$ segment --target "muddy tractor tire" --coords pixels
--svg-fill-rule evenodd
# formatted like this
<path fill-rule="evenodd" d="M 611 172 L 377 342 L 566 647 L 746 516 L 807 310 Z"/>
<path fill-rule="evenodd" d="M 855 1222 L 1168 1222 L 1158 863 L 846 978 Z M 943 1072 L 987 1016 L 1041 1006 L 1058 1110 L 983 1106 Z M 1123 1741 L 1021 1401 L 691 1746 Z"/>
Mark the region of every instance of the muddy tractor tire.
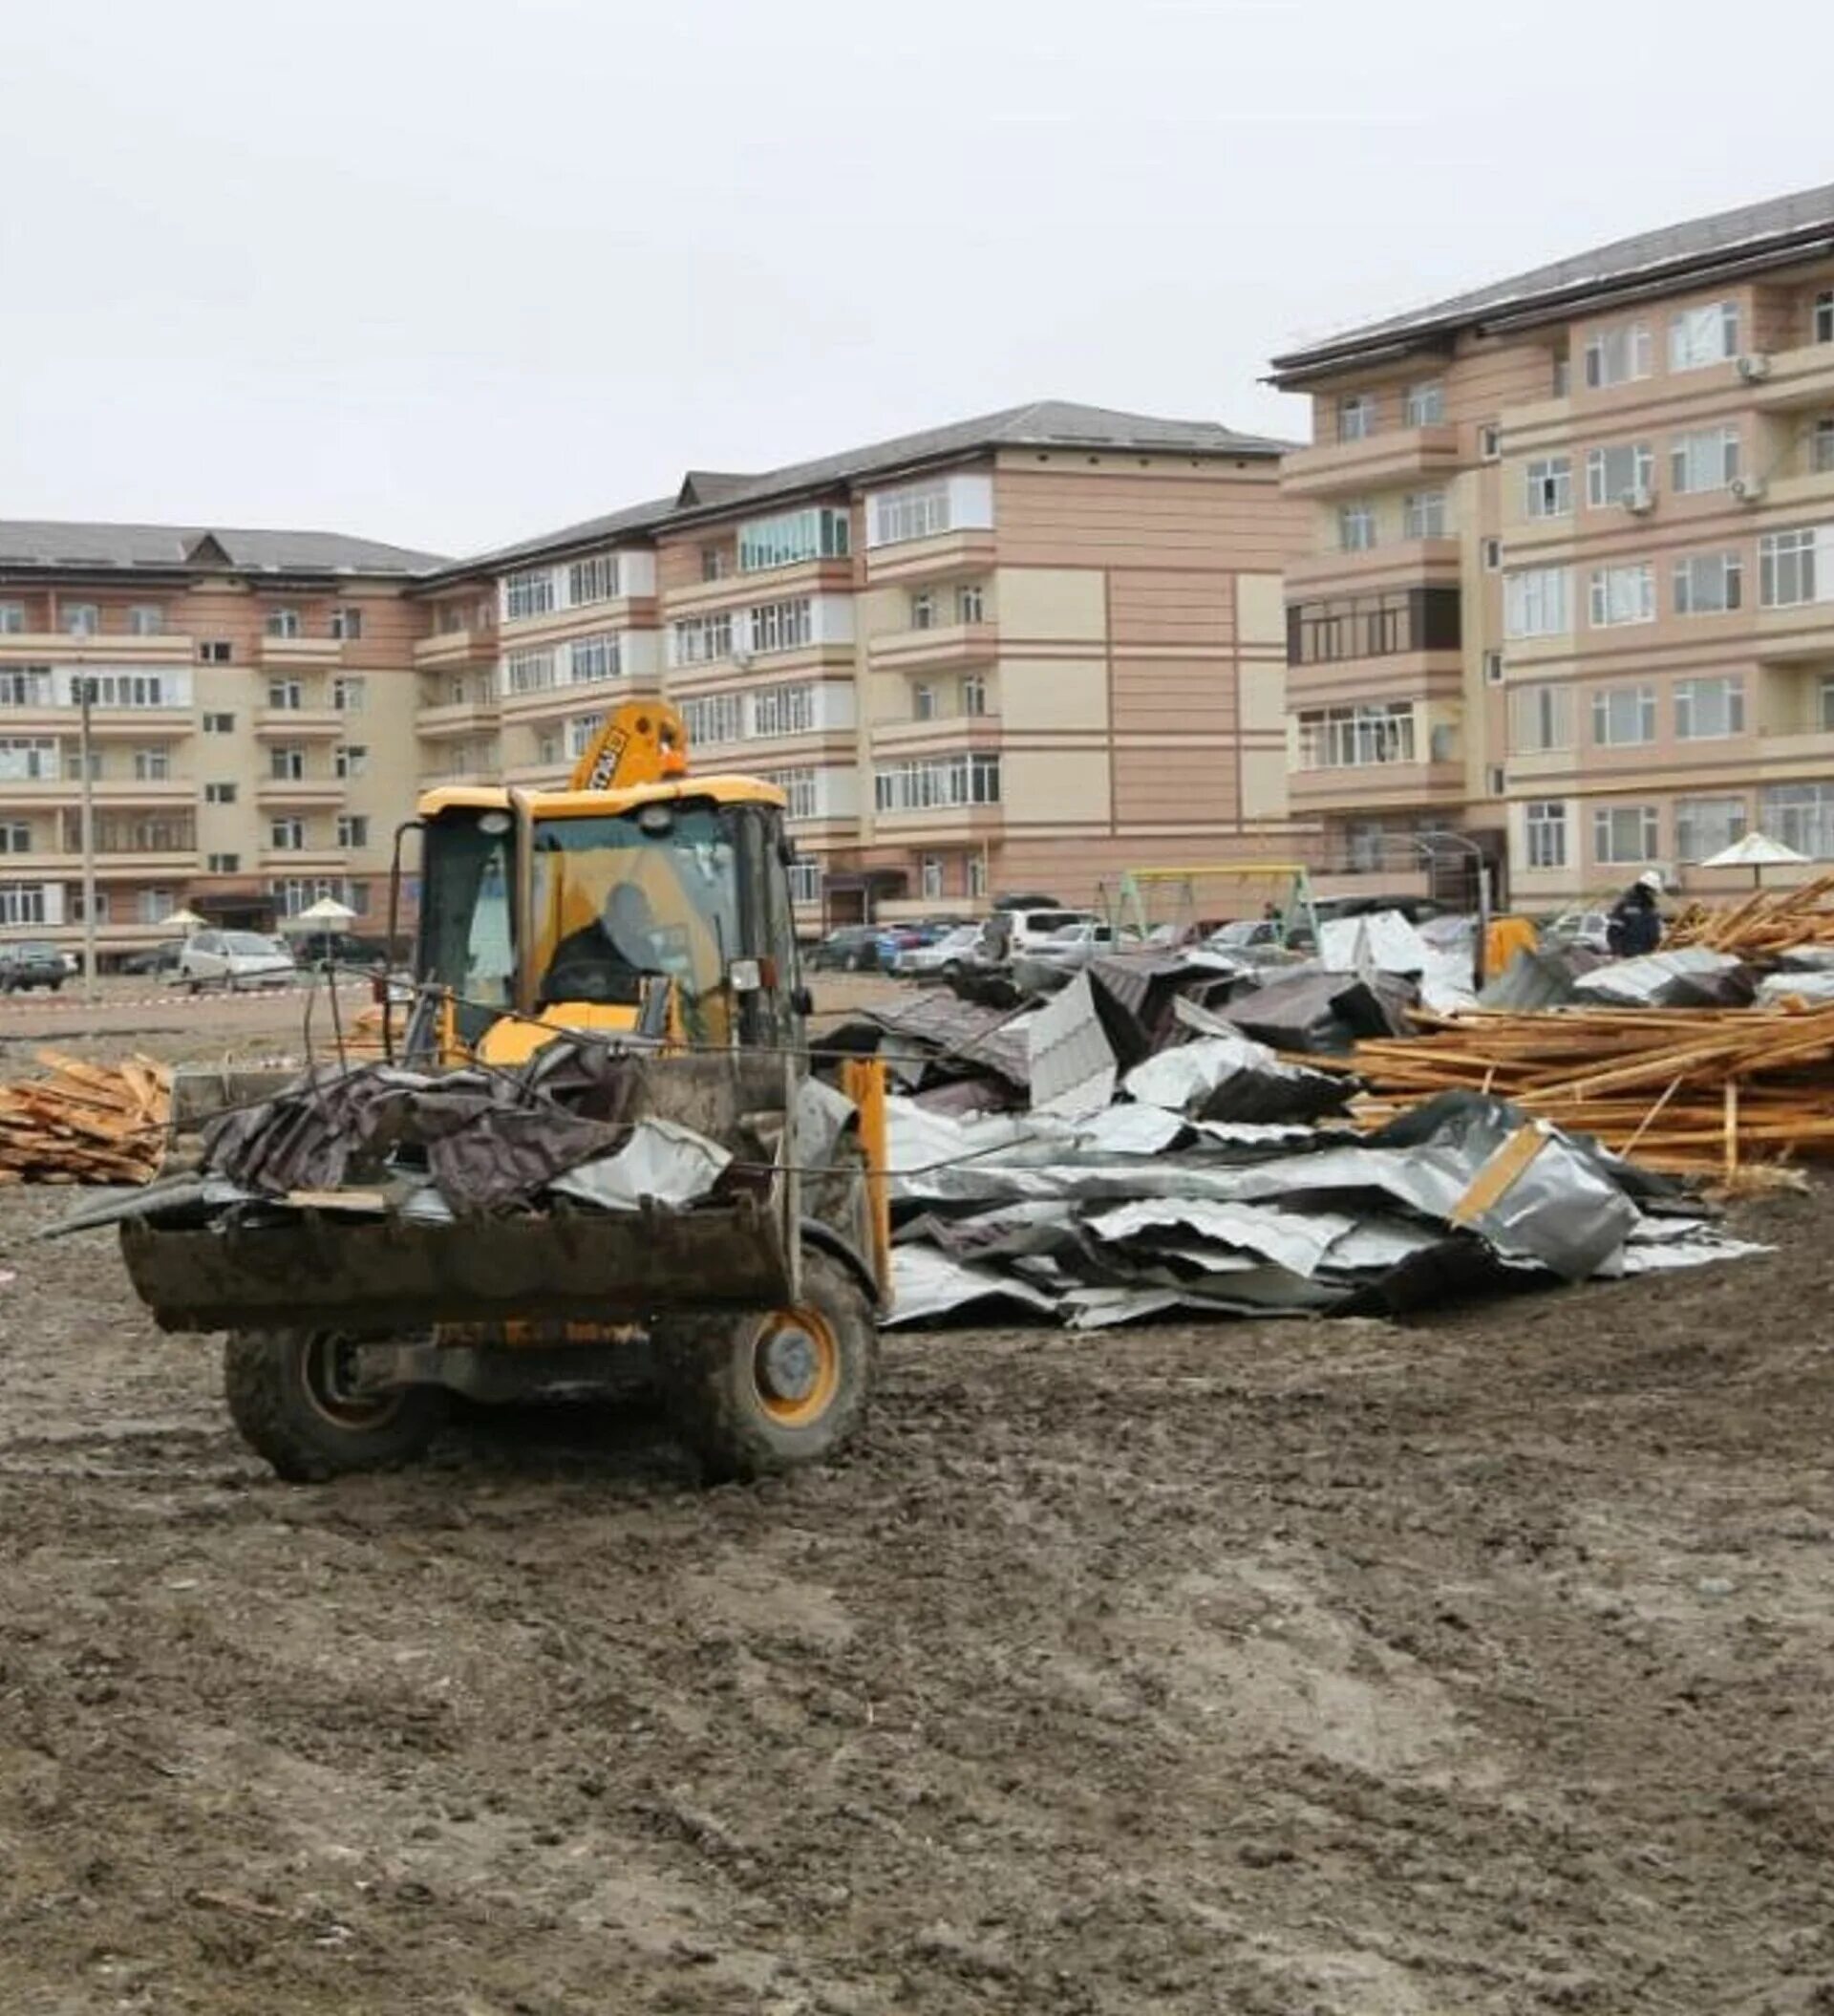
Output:
<path fill-rule="evenodd" d="M 313 1482 L 347 1473 L 396 1468 L 420 1457 L 446 1416 L 446 1395 L 441 1387 L 413 1386 L 371 1396 L 351 1390 L 348 1340 L 332 1332 L 299 1330 L 232 1332 L 224 1341 L 224 1392 L 231 1416 L 244 1440 L 287 1482 Z"/>
<path fill-rule="evenodd" d="M 876 1376 L 877 1330 L 866 1293 L 851 1270 L 827 1254 L 808 1249 L 803 1257 L 801 1300 L 796 1307 L 778 1311 L 750 1311 L 671 1320 L 656 1327 L 658 1373 L 672 1426 L 712 1481 L 746 1481 L 829 1459 L 854 1435 L 865 1413 Z"/>

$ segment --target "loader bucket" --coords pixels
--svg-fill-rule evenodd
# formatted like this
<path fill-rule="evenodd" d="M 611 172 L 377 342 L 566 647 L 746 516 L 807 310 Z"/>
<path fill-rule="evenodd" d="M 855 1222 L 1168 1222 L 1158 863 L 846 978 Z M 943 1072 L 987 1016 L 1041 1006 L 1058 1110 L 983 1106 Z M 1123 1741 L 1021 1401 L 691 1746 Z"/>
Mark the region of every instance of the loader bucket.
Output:
<path fill-rule="evenodd" d="M 164 1331 L 311 1327 L 375 1336 L 421 1332 L 437 1324 L 544 1319 L 586 1323 L 639 1322 L 662 1313 L 693 1308 L 782 1306 L 791 1297 L 781 1218 L 761 1199 L 743 1194 L 731 1204 L 615 1213 L 565 1210 L 534 1216 L 425 1225 L 397 1218 L 353 1220 L 349 1213 L 307 1211 L 286 1225 L 197 1231 L 160 1230 L 136 1221 L 121 1225 L 121 1249 L 134 1287 Z"/>

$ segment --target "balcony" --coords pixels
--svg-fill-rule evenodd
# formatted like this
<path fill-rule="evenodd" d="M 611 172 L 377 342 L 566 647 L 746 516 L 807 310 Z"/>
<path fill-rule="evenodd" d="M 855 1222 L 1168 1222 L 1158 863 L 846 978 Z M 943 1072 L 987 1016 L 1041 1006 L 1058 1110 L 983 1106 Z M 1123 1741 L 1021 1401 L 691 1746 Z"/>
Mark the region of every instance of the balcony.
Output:
<path fill-rule="evenodd" d="M 1461 759 L 1436 761 L 1388 762 L 1292 771 L 1289 775 L 1289 802 L 1294 814 L 1385 809 L 1424 805 L 1463 805 L 1467 796 L 1465 770 Z"/>
<path fill-rule="evenodd" d="M 163 633 L 143 636 L 110 633 L 76 635 L 65 632 L 0 633 L 0 664 L 118 665 L 132 669 L 149 668 L 161 669 L 190 664 L 195 654 L 195 640 L 190 633 Z"/>
<path fill-rule="evenodd" d="M 1287 699 L 1290 710 L 1303 705 L 1346 704 L 1364 697 L 1391 700 L 1426 697 L 1454 699 L 1462 692 L 1463 663 L 1461 650 L 1410 651 L 1295 664 L 1287 667 Z"/>
<path fill-rule="evenodd" d="M 1373 434 L 1355 440 L 1323 444 L 1290 453 L 1282 460 L 1281 489 L 1291 496 L 1323 498 L 1395 487 L 1410 483 L 1439 483 L 1457 473 L 1461 465 L 1460 430 L 1455 425 L 1439 424 Z"/>
<path fill-rule="evenodd" d="M 998 750 L 1002 741 L 1002 724 L 997 715 L 976 715 L 875 721 L 871 727 L 871 747 L 875 757 L 884 758 L 921 755 L 945 755 L 963 750 Z"/>
<path fill-rule="evenodd" d="M 95 857 L 96 874 L 102 881 L 156 881 L 173 877 L 187 878 L 198 873 L 202 857 L 195 846 L 181 848 L 136 849 L 98 847 Z M 72 848 L 16 857 L 29 873 L 53 879 L 78 880 L 84 871 L 81 851 Z"/>
<path fill-rule="evenodd" d="M 267 846 L 260 848 L 258 858 L 262 869 L 270 874 L 282 875 L 345 869 L 349 865 L 351 849 L 316 845 L 298 849 L 279 849 Z"/>
<path fill-rule="evenodd" d="M 92 711 L 90 732 L 94 740 L 117 741 L 158 742 L 187 737 L 196 731 L 196 718 L 188 708 L 122 708 Z M 54 736 L 75 740 L 80 733 L 80 713 L 77 708 L 48 704 L 24 706 L 0 705 L 0 737 L 24 736 Z"/>
<path fill-rule="evenodd" d="M 499 706 L 494 697 L 471 698 L 420 707 L 416 718 L 416 733 L 426 740 L 437 740 L 495 731 L 499 723 Z"/>
<path fill-rule="evenodd" d="M 871 547 L 864 553 L 866 581 L 872 585 L 910 582 L 985 573 L 994 566 L 998 549 L 994 530 L 982 527 L 954 529 L 925 538 Z"/>
<path fill-rule="evenodd" d="M 1459 585 L 1461 547 L 1455 538 L 1392 542 L 1357 550 L 1333 549 L 1298 558 L 1289 564 L 1285 581 L 1288 601 L 1297 601 L 1316 594 L 1344 593 L 1426 584 Z"/>
<path fill-rule="evenodd" d="M 1004 805 L 997 804 L 955 804 L 875 812 L 872 823 L 873 839 L 878 845 L 919 844 L 928 847 L 978 840 L 999 835 L 1005 821 Z"/>
<path fill-rule="evenodd" d="M 412 662 L 418 669 L 457 668 L 478 659 L 493 658 L 496 652 L 496 634 L 468 629 L 442 632 L 416 640 L 412 647 Z"/>
<path fill-rule="evenodd" d="M 994 661 L 998 651 L 998 626 L 986 622 L 942 626 L 878 633 L 867 640 L 867 660 L 872 671 L 921 674 L 969 669 Z"/>
<path fill-rule="evenodd" d="M 1817 659 L 1834 656 L 1834 601 L 1821 601 L 1790 606 L 1758 609 L 1757 652 L 1761 660 Z"/>
<path fill-rule="evenodd" d="M 112 806 L 155 806 L 196 804 L 198 785 L 194 779 L 184 777 L 155 781 L 125 779 L 96 779 L 92 788 L 93 802 L 97 808 Z M 27 809 L 33 805 L 70 807 L 81 805 L 82 786 L 76 775 L 52 780 L 0 780 L 0 803 L 10 810 Z"/>
<path fill-rule="evenodd" d="M 1834 409 L 1834 342 L 1769 354 L 1767 375 L 1751 388 L 1752 403 L 1760 411 L 1775 412 L 1820 407 Z"/>
<path fill-rule="evenodd" d="M 341 740 L 347 732 L 349 718 L 342 711 L 322 706 L 304 706 L 296 708 L 263 706 L 254 710 L 253 722 L 256 738 L 265 740 Z"/>
<path fill-rule="evenodd" d="M 342 806 L 347 793 L 347 781 L 318 776 L 292 780 L 268 777 L 259 778 L 254 786 L 255 801 L 262 807 L 309 808 Z"/>
<path fill-rule="evenodd" d="M 257 640 L 256 661 L 264 670 L 288 671 L 340 666 L 343 660 L 344 641 L 338 638 L 299 636 L 288 637 L 265 634 Z"/>

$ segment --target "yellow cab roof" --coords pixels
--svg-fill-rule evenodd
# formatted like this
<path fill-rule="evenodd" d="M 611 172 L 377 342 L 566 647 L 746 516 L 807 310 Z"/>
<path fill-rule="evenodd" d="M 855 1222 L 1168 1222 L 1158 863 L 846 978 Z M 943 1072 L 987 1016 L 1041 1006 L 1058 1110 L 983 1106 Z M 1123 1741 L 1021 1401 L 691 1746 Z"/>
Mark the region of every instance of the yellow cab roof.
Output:
<path fill-rule="evenodd" d="M 465 785 L 443 786 L 421 794 L 417 807 L 421 818 L 436 818 L 448 811 L 508 809 L 516 803 L 525 803 L 536 819 L 614 816 L 649 804 L 708 798 L 728 804 L 755 804 L 787 808 L 787 797 L 780 787 L 757 777 L 722 773 L 671 778 L 615 790 L 513 790 L 500 786 Z"/>

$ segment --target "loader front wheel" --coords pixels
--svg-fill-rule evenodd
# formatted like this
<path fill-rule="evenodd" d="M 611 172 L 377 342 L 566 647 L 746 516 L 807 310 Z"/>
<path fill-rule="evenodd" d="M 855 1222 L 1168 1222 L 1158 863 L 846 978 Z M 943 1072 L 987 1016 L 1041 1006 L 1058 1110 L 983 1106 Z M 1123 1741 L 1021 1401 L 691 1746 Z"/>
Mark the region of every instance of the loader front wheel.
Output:
<path fill-rule="evenodd" d="M 804 1256 L 801 1298 L 794 1308 L 711 1316 L 657 1325 L 659 1371 L 673 1426 L 712 1481 L 747 1480 L 824 1460 L 839 1450 L 858 1428 L 865 1411 L 876 1373 L 877 1335 L 867 1297 L 850 1271 L 827 1254 L 810 1250 Z"/>
<path fill-rule="evenodd" d="M 419 1457 L 443 1421 L 447 1398 L 439 1386 L 410 1386 L 380 1394 L 360 1392 L 355 1385 L 352 1340 L 333 1331 L 279 1330 L 233 1332 L 224 1340 L 224 1390 L 231 1417 L 245 1442 L 287 1482 L 319 1481 L 338 1474 L 397 1467 Z"/>

